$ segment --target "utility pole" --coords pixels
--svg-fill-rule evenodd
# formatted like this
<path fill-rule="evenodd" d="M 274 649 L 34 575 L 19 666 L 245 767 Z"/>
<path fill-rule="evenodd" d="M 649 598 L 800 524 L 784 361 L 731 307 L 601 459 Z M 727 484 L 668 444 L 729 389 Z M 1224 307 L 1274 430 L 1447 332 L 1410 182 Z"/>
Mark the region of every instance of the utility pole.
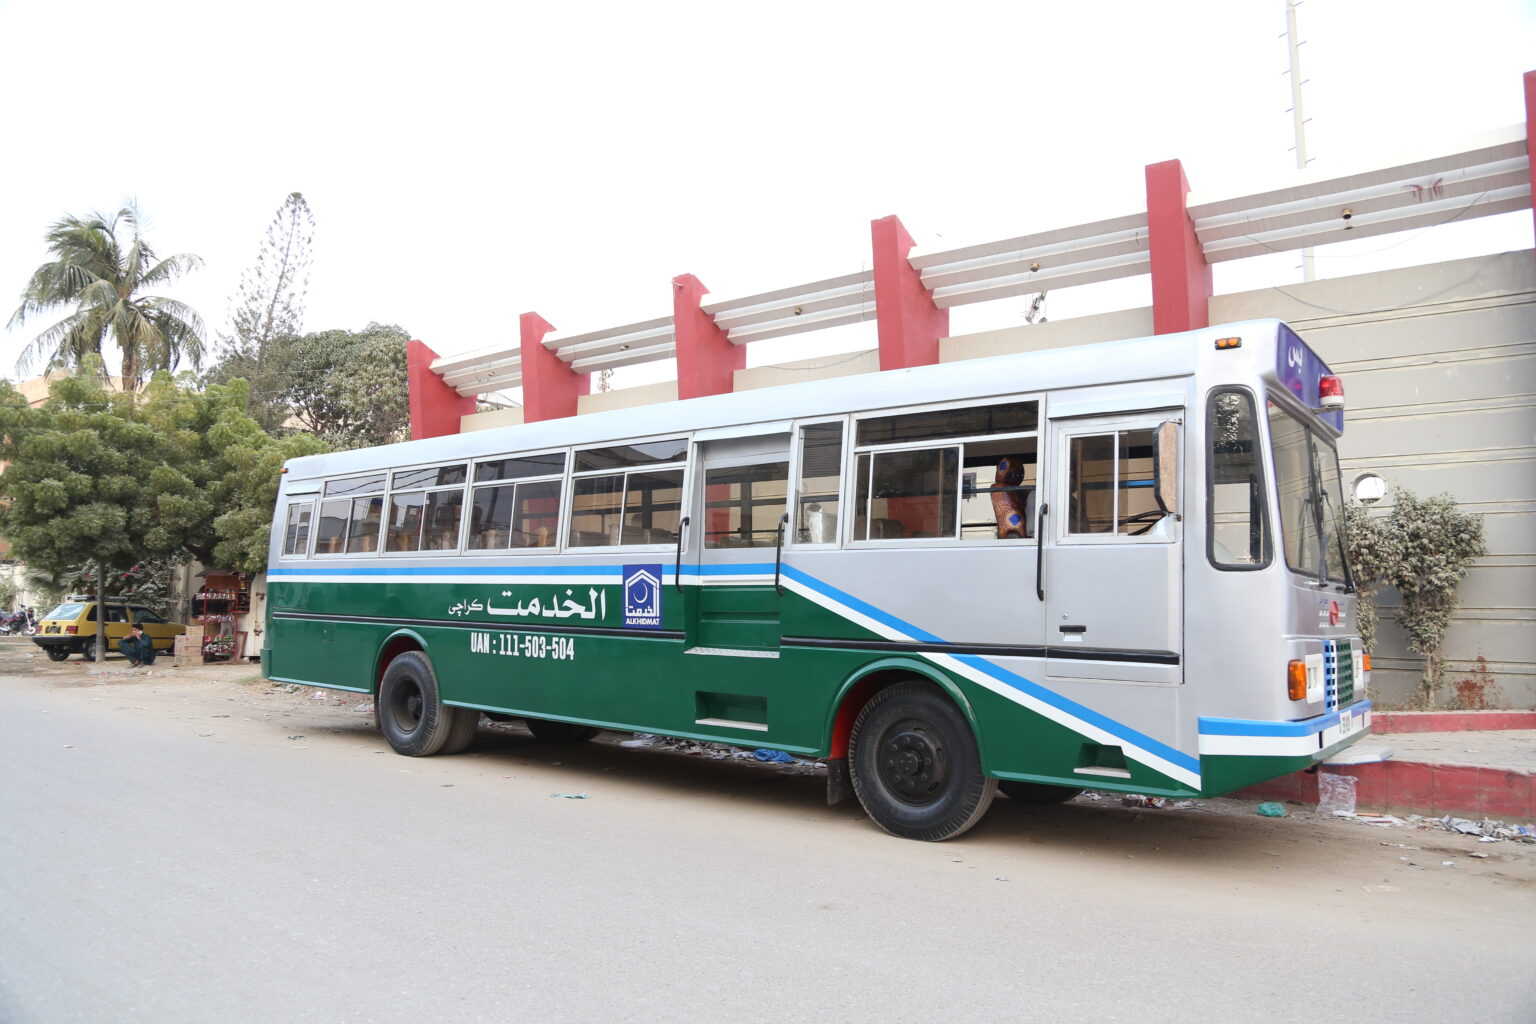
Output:
<path fill-rule="evenodd" d="M 1302 87 L 1305 83 L 1300 76 L 1299 47 L 1296 10 L 1301 0 L 1286 0 L 1287 35 L 1289 55 L 1289 70 L 1292 99 L 1293 128 L 1295 141 L 1296 165 L 1299 170 L 1305 170 L 1309 161 L 1306 153 Z M 1302 265 L 1304 281 L 1315 281 L 1314 255 L 1311 246 L 1302 250 Z"/>

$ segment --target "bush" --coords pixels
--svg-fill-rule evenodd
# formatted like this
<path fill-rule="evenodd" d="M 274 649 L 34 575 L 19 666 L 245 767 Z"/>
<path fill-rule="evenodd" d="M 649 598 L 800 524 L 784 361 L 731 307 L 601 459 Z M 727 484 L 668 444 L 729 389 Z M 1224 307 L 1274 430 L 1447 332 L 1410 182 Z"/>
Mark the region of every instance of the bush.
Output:
<path fill-rule="evenodd" d="M 1433 703 L 1443 678 L 1442 650 L 1450 620 L 1458 602 L 1458 589 L 1473 559 L 1486 552 L 1481 517 L 1461 511 L 1448 494 L 1420 500 L 1412 491 L 1401 489 L 1387 515 L 1372 515 L 1366 507 L 1352 500 L 1346 507 L 1347 542 L 1358 589 L 1360 630 L 1367 652 L 1375 649 L 1377 620 L 1377 595 L 1383 586 L 1393 586 L 1402 598 L 1396 619 L 1406 635 L 1409 649 L 1426 657 L 1421 683 L 1423 700 Z"/>

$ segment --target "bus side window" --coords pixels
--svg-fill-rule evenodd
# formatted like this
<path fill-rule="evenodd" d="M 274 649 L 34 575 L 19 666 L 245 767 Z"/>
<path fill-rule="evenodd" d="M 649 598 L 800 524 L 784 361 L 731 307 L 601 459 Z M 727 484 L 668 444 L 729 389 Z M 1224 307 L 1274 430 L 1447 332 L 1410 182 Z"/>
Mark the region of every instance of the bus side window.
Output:
<path fill-rule="evenodd" d="M 304 556 L 307 552 L 311 517 L 313 512 L 313 502 L 293 503 L 288 508 L 283 551 L 284 556 Z"/>
<path fill-rule="evenodd" d="M 1098 534 L 1137 536 L 1147 533 L 1167 514 L 1157 503 L 1154 486 L 1155 482 L 1153 429 L 1110 430 L 1106 433 L 1071 437 L 1069 452 L 1069 504 L 1066 530 L 1073 534 Z"/>
<path fill-rule="evenodd" d="M 705 518 L 704 543 L 706 548 L 755 547 L 774 547 L 778 541 L 780 520 L 786 508 L 788 477 L 788 463 L 783 460 L 742 466 L 709 468 L 705 471 Z"/>
<path fill-rule="evenodd" d="M 840 487 L 842 471 L 843 424 L 839 422 L 805 425 L 800 432 L 800 456 L 796 494 L 795 539 L 800 543 L 836 543 L 840 500 Z"/>

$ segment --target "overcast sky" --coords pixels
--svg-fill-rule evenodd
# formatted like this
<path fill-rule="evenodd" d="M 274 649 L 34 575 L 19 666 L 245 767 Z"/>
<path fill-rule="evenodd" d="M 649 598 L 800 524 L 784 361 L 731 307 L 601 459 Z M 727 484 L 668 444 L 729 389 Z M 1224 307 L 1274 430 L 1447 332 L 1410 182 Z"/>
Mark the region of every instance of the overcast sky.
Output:
<path fill-rule="evenodd" d="M 43 230 L 62 214 L 113 210 L 128 196 L 141 204 L 147 237 L 164 252 L 196 252 L 207 265 L 180 290 L 217 332 L 228 324 L 229 300 L 287 192 L 302 191 L 317 218 L 307 329 L 398 323 L 444 355 L 516 340 L 518 313 L 534 309 L 567 334 L 671 314 L 670 277 L 693 272 L 721 299 L 868 268 L 870 219 L 897 213 L 922 249 L 945 249 L 1144 209 L 1143 165 L 1179 157 L 1197 194 L 1262 182 L 1293 167 L 1283 1 L 986 3 L 697 2 L 459 4 L 0 0 L 0 106 L 9 143 L 0 206 L 0 302 L 8 316 L 33 269 L 47 258 Z M 1536 4 L 1514 0 L 1307 0 L 1299 9 L 1309 146 L 1317 170 L 1525 120 L 1521 75 L 1536 68 Z M 1319 261 L 1322 276 L 1533 245 L 1528 213 L 1370 240 Z M 1144 278 L 1109 293 L 1085 289 L 1050 296 L 1051 318 L 1150 301 Z M 1297 281 L 1295 254 L 1218 267 L 1218 292 L 1254 286 L 1257 274 Z M 956 331 L 1020 321 L 1026 299 L 955 311 Z M 791 347 L 750 352 L 754 365 L 814 351 L 814 333 Z M 2 339 L 0 375 L 10 375 L 29 331 Z"/>

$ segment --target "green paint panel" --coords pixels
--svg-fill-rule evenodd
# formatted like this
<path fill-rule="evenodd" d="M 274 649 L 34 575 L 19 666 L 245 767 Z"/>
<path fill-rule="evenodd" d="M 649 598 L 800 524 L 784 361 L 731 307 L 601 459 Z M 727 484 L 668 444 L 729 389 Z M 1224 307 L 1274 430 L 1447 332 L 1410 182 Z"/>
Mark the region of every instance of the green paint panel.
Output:
<path fill-rule="evenodd" d="M 780 636 L 779 610 L 780 596 L 774 588 L 759 586 L 712 585 L 701 588 L 697 599 L 698 617 L 695 643 L 699 646 L 746 649 L 777 649 Z"/>

